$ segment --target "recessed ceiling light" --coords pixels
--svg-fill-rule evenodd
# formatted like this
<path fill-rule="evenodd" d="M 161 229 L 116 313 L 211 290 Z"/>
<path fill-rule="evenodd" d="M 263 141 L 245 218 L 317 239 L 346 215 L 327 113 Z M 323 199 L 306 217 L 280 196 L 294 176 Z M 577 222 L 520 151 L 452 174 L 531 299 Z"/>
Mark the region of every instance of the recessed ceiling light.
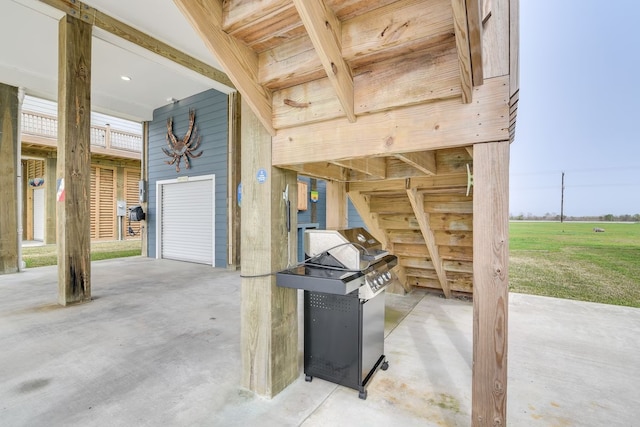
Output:
<path fill-rule="evenodd" d="M 120 78 L 124 81 L 131 81 L 131 77 L 124 75 L 123 74 Z"/>

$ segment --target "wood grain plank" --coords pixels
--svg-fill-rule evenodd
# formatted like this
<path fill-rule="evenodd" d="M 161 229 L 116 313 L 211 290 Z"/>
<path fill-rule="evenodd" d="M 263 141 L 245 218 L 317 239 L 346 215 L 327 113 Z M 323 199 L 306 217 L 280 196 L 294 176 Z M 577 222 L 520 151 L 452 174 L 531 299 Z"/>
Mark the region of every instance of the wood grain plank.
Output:
<path fill-rule="evenodd" d="M 482 21 L 482 8 L 481 4 L 482 0 L 466 0 L 467 12 L 467 21 L 469 37 L 469 41 L 471 56 L 471 67 L 473 78 L 473 85 L 478 86 L 483 85 L 485 77 L 493 77 L 497 74 L 485 73 L 484 55 L 486 54 L 486 48 L 484 44 Z"/>
<path fill-rule="evenodd" d="M 273 165 L 282 165 L 363 157 L 392 155 L 392 154 L 463 146 L 478 142 L 508 139 L 509 102 L 508 91 L 508 76 L 486 80 L 484 85 L 474 88 L 475 94 L 473 104 L 463 104 L 458 100 L 446 100 L 363 116 L 355 123 L 350 123 L 345 119 L 336 119 L 289 129 L 281 129 L 274 138 L 273 147 Z"/>
<path fill-rule="evenodd" d="M 511 52 L 510 41 L 510 21 L 509 6 L 510 0 L 492 0 L 492 11 L 491 18 L 487 21 L 483 27 L 482 36 L 482 47 L 484 78 L 491 78 L 497 76 L 505 76 L 510 74 L 510 56 Z"/>
<path fill-rule="evenodd" d="M 91 55 L 92 25 L 66 14 L 59 22 L 58 75 L 58 118 L 57 177 L 63 181 L 64 197 L 57 200 L 58 303 L 63 306 L 91 300 L 91 264 L 90 253 L 91 231 L 90 217 L 91 161 L 90 139 L 91 109 Z"/>
<path fill-rule="evenodd" d="M 446 297 L 450 299 L 451 295 L 446 273 L 443 267 L 435 237 L 429 223 L 429 214 L 424 211 L 424 196 L 414 188 L 411 188 L 406 190 L 415 215 L 420 227 L 421 232 L 429 252 L 429 258 L 431 259 L 437 274 L 438 279 Z"/>
<path fill-rule="evenodd" d="M 356 122 L 356 117 L 354 110 L 354 84 L 351 69 L 343 57 L 341 43 L 342 26 L 340 22 L 322 0 L 314 1 L 292 0 L 306 29 L 310 39 L 319 57 L 325 71 L 337 95 L 349 122 Z"/>
<path fill-rule="evenodd" d="M 354 171 L 362 173 L 372 178 L 379 179 L 386 179 L 386 168 L 387 162 L 386 158 L 378 157 L 380 158 L 370 158 L 347 160 L 337 160 L 332 163 Z"/>
<path fill-rule="evenodd" d="M 506 425 L 507 381 L 508 303 L 508 276 L 509 256 L 508 243 L 509 141 L 474 145 L 474 218 L 473 222 L 474 236 L 473 252 L 475 256 L 473 263 L 474 290 L 472 400 L 472 425 L 483 426 Z"/>
<path fill-rule="evenodd" d="M 257 54 L 247 47 L 225 33 L 222 29 L 222 6 L 218 0 L 174 0 L 175 3 L 208 48 L 220 62 L 229 77 L 260 120 L 264 127 L 269 131 L 271 135 L 275 135 L 275 130 L 272 123 L 272 106 L 271 93 L 262 87 L 258 82 L 258 59 Z"/>
<path fill-rule="evenodd" d="M 424 152 L 410 153 L 406 153 L 396 154 L 396 158 L 408 164 L 422 172 L 426 175 L 436 175 L 436 168 L 435 151 L 425 151 Z"/>
<path fill-rule="evenodd" d="M 19 130 L 18 125 L 19 106 L 18 101 L 18 88 L 0 83 L 0 170 L 4 171 L 0 175 L 0 205 L 4 208 L 0 220 L 0 274 L 14 273 L 19 270 L 18 259 L 18 243 L 23 237 L 18 235 L 18 198 L 16 180 L 17 173 L 16 169 L 17 161 L 21 154 L 18 149 Z"/>
<path fill-rule="evenodd" d="M 293 233 L 287 233 L 286 218 L 283 214 L 283 200 L 280 194 L 287 185 L 295 190 L 297 181 L 295 173 L 275 168 L 268 168 L 270 152 L 270 136 L 243 98 L 241 105 L 242 196 L 241 223 L 241 268 L 243 276 L 241 280 L 241 344 L 242 386 L 260 395 L 273 397 L 298 377 L 297 290 L 276 286 L 274 276 L 268 273 L 286 268 L 297 255 L 297 239 Z M 269 172 L 265 183 L 259 183 L 255 178 L 257 170 L 266 167 Z M 290 200 L 294 207 L 297 203 L 297 191 L 289 191 Z M 297 219 L 294 214 L 291 218 L 293 230 L 297 228 Z"/>
<path fill-rule="evenodd" d="M 463 102 L 468 103 L 472 102 L 472 95 L 473 81 L 471 52 L 469 34 L 469 29 L 467 19 L 466 0 L 451 0 L 457 51 Z"/>
<path fill-rule="evenodd" d="M 343 182 L 327 181 L 326 186 L 326 229 L 343 229 L 348 227 L 348 209 L 346 184 Z"/>

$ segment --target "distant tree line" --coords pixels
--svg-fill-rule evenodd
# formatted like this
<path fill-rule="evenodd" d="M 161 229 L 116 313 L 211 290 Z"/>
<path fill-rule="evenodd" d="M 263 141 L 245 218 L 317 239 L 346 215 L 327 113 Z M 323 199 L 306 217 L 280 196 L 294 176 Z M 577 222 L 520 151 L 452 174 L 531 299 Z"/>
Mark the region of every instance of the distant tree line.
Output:
<path fill-rule="evenodd" d="M 631 215 L 629 214 L 620 215 L 607 214 L 599 216 L 564 216 L 564 221 L 577 221 L 600 222 L 640 222 L 640 214 Z M 528 220 L 533 221 L 537 220 L 542 221 L 560 221 L 560 215 L 554 212 L 548 212 L 543 215 L 537 215 L 530 213 L 521 213 L 517 215 L 510 214 L 510 220 Z"/>

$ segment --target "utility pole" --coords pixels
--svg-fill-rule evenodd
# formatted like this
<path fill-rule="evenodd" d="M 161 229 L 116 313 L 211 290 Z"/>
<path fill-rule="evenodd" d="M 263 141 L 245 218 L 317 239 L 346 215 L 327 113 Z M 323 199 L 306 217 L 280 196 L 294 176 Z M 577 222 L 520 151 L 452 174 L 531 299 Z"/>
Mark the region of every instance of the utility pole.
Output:
<path fill-rule="evenodd" d="M 563 170 L 562 174 L 561 189 L 561 207 L 560 222 L 562 223 L 564 219 L 564 192 L 565 188 L 564 183 L 564 178 L 565 174 Z"/>

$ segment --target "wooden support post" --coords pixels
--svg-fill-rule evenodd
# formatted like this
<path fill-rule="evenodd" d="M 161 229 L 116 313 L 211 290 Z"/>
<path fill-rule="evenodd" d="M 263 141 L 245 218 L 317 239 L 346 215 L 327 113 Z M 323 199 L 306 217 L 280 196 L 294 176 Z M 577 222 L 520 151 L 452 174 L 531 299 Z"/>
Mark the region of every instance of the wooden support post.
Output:
<path fill-rule="evenodd" d="M 90 100 L 91 80 L 91 47 L 92 25 L 66 14 L 60 21 L 59 28 L 58 122 L 58 162 L 56 187 L 57 191 L 58 299 L 59 304 L 64 305 L 91 300 L 90 243 L 90 129 L 91 104 Z"/>
<path fill-rule="evenodd" d="M 18 236 L 18 209 L 17 182 L 18 140 L 18 88 L 5 85 L 0 83 L 0 204 L 2 211 L 0 217 L 0 274 L 18 272 L 18 247 L 21 236 Z"/>
<path fill-rule="evenodd" d="M 290 171 L 271 167 L 271 136 L 243 99 L 241 109 L 242 191 L 241 200 L 241 268 L 242 274 L 241 297 L 241 335 L 242 385 L 260 395 L 273 397 L 296 379 L 299 373 L 297 295 L 297 290 L 277 287 L 272 273 L 283 269 L 296 261 L 297 257 L 297 173 Z M 283 195 L 288 185 L 290 233 L 287 229 L 287 205 Z"/>
<path fill-rule="evenodd" d="M 509 141 L 502 142 L 479 144 L 474 145 L 473 231 L 473 250 L 474 256 L 473 267 L 474 287 L 473 306 L 474 311 L 473 334 L 472 418 L 472 426 L 506 426 L 507 380 L 508 290 L 508 243 Z"/>
<path fill-rule="evenodd" d="M 241 182 L 241 136 L 240 121 L 241 95 L 237 92 L 229 93 L 228 100 L 228 149 L 227 153 L 228 167 L 228 199 L 227 203 L 228 209 L 228 268 L 235 270 L 240 267 L 240 250 L 241 216 L 238 198 L 238 187 Z"/>
<path fill-rule="evenodd" d="M 326 229 L 344 229 L 348 227 L 348 210 L 346 185 L 344 182 L 328 181 L 326 183 Z"/>
<path fill-rule="evenodd" d="M 56 179 L 57 161 L 55 157 L 49 157 L 45 159 L 45 219 L 44 242 L 46 244 L 55 244 L 57 240 L 56 237 Z"/>

